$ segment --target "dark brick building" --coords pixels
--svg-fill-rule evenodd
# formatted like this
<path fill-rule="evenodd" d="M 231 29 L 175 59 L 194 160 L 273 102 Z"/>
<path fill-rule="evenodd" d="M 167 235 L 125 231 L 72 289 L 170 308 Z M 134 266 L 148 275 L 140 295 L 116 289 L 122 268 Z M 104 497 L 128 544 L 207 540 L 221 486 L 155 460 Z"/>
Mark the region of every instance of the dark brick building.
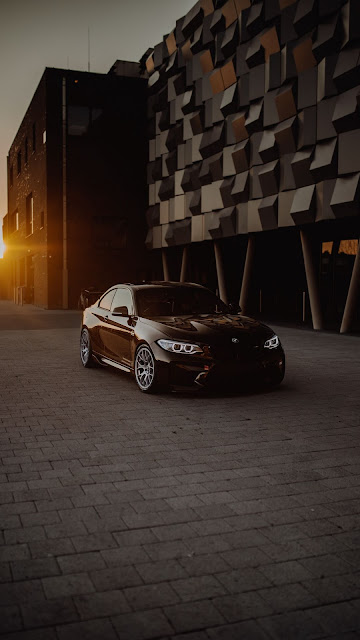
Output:
<path fill-rule="evenodd" d="M 9 152 L 8 161 L 8 213 L 4 220 L 4 238 L 7 245 L 6 260 L 10 274 L 8 296 L 19 302 L 23 300 L 45 308 L 76 308 L 81 288 L 89 286 L 102 290 L 114 282 L 143 276 L 146 228 L 143 214 L 146 204 L 146 82 L 139 74 L 138 65 L 118 61 L 107 75 L 47 68 L 44 73 Z"/>
<path fill-rule="evenodd" d="M 359 236 L 360 232 L 360 5 L 359 0 L 199 0 L 187 15 L 177 21 L 175 29 L 142 58 L 149 75 L 148 119 L 149 139 L 148 187 L 149 197 L 147 247 L 162 255 L 165 277 L 195 280 L 219 290 L 223 299 L 237 299 L 245 311 L 280 320 L 310 322 L 315 328 L 332 327 L 346 331 L 360 326 L 359 300 L 360 276 Z"/>

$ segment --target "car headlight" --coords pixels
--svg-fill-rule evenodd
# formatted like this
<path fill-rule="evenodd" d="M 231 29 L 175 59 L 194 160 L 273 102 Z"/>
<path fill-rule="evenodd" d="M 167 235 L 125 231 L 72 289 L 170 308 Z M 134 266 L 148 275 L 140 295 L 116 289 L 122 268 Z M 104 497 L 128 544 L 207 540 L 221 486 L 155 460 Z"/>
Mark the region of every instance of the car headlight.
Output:
<path fill-rule="evenodd" d="M 272 349 L 276 348 L 280 345 L 280 341 L 277 335 L 274 335 L 264 343 L 264 348 Z"/>
<path fill-rule="evenodd" d="M 188 354 L 190 355 L 198 353 L 203 353 L 203 349 L 198 345 L 190 343 L 187 343 L 163 339 L 157 341 L 158 345 L 165 350 L 176 353 Z"/>

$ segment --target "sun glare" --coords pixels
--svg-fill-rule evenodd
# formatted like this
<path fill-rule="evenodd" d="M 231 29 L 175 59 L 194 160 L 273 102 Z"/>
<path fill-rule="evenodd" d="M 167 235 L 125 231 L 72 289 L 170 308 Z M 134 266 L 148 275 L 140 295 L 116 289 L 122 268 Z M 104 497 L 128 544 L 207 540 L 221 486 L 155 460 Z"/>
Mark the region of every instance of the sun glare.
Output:
<path fill-rule="evenodd" d="M 2 238 L 0 236 L 0 259 L 3 258 L 6 248 L 6 246 Z"/>

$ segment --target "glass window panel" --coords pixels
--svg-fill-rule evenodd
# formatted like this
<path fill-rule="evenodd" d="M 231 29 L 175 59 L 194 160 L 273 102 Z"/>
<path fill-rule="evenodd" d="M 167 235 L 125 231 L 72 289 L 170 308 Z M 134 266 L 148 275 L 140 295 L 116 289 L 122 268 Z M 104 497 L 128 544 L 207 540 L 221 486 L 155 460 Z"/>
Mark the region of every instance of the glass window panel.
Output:
<path fill-rule="evenodd" d="M 115 289 L 112 289 L 112 290 L 105 294 L 101 299 L 99 303 L 99 307 L 106 310 L 110 310 L 111 308 L 111 304 L 115 293 Z"/>

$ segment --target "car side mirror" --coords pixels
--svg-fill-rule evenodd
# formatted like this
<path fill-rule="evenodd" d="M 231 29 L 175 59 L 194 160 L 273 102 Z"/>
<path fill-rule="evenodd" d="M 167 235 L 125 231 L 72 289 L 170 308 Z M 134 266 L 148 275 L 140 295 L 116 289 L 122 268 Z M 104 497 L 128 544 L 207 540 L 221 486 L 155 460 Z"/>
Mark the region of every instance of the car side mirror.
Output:
<path fill-rule="evenodd" d="M 125 306 L 114 307 L 112 314 L 118 316 L 129 317 L 129 312 L 127 307 Z"/>

